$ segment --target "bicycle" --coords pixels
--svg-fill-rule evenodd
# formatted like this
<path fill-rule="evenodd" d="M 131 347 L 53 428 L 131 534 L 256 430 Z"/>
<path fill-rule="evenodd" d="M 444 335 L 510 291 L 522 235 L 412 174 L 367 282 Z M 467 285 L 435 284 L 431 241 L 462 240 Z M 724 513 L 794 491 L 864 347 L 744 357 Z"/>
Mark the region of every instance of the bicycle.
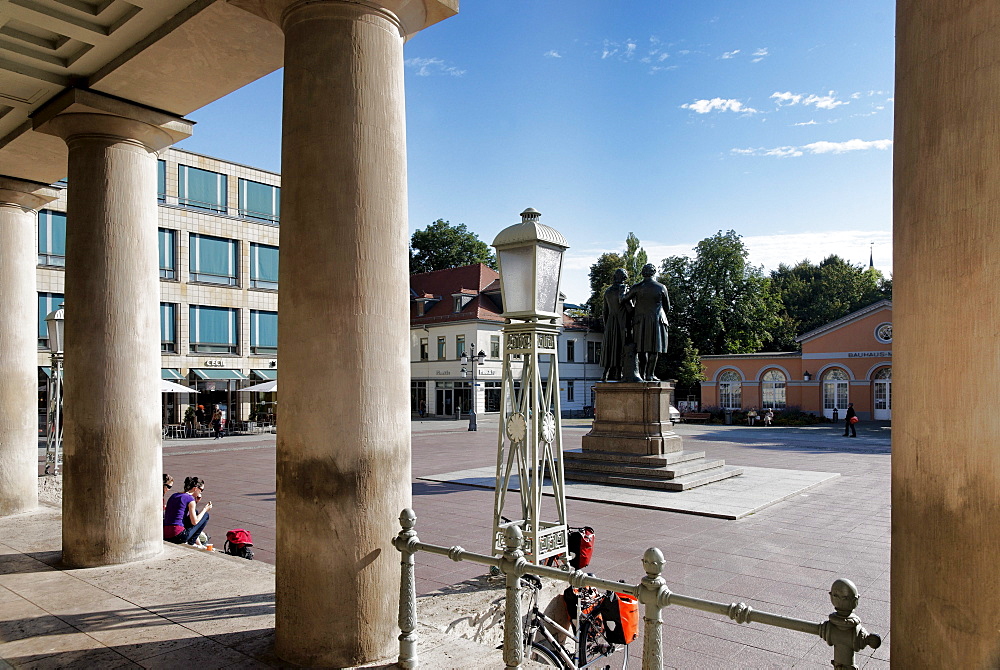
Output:
<path fill-rule="evenodd" d="M 564 627 L 540 610 L 538 606 L 538 595 L 542 586 L 541 579 L 533 575 L 524 575 L 520 585 L 531 592 L 530 607 L 526 616 L 523 635 L 525 658 L 541 664 L 565 670 L 580 670 L 594 666 L 598 661 L 615 656 L 613 665 L 609 663 L 601 666 L 602 670 L 626 670 L 628 661 L 628 644 L 614 644 L 607 640 L 604 622 L 599 612 L 601 600 L 610 596 L 593 589 L 581 589 L 575 619 L 571 611 L 570 629 Z M 573 642 L 570 647 L 559 641 L 552 632 L 565 636 L 566 642 Z M 620 666 L 616 655 L 619 650 L 623 651 Z"/>

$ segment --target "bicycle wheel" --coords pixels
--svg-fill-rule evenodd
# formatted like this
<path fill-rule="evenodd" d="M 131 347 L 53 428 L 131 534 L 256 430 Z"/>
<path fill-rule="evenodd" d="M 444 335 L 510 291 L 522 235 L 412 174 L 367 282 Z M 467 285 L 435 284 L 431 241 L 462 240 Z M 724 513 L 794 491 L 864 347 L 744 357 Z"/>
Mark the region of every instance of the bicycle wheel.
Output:
<path fill-rule="evenodd" d="M 540 664 L 558 668 L 564 668 L 563 664 L 556 653 L 546 646 L 537 642 L 532 642 L 528 651 L 527 659 L 536 662 Z"/>

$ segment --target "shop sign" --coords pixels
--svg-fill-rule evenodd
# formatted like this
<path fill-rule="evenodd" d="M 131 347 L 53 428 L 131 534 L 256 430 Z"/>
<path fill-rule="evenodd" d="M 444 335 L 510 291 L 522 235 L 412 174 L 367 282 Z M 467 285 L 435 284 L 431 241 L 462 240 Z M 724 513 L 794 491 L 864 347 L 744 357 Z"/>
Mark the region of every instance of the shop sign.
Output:
<path fill-rule="evenodd" d="M 482 369 L 477 372 L 477 376 L 496 376 L 496 370 L 490 369 Z"/>
<path fill-rule="evenodd" d="M 451 375 L 451 371 L 443 370 L 439 370 L 435 371 L 435 374 L 439 376 L 449 376 Z"/>
<path fill-rule="evenodd" d="M 848 352 L 848 358 L 869 358 L 892 357 L 892 351 L 866 351 L 864 352 Z"/>
<path fill-rule="evenodd" d="M 222 368 L 226 367 L 226 362 L 223 360 L 206 360 L 204 363 L 205 367 L 216 368 Z"/>

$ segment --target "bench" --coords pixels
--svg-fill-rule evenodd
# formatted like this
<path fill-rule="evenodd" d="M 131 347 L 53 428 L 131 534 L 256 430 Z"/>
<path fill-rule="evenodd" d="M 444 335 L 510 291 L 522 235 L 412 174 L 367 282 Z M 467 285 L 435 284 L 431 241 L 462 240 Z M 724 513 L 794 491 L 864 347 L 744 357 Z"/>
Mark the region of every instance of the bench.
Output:
<path fill-rule="evenodd" d="M 700 422 L 704 423 L 711 419 L 711 414 L 707 412 L 688 412 L 681 415 L 681 419 L 683 422 L 690 423 Z"/>

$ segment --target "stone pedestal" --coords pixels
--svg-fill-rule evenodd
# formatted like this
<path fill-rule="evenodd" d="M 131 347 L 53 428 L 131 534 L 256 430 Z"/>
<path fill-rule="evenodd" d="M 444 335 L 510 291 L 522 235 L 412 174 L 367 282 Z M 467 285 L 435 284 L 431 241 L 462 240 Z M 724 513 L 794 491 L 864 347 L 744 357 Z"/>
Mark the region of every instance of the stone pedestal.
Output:
<path fill-rule="evenodd" d="M 635 383 L 613 382 L 600 382 L 595 385 L 595 417 L 591 431 L 582 438 L 582 450 L 649 455 L 657 455 L 679 451 L 683 448 L 681 438 L 673 432 L 669 412 L 673 386 L 670 382 L 645 382 Z"/>

